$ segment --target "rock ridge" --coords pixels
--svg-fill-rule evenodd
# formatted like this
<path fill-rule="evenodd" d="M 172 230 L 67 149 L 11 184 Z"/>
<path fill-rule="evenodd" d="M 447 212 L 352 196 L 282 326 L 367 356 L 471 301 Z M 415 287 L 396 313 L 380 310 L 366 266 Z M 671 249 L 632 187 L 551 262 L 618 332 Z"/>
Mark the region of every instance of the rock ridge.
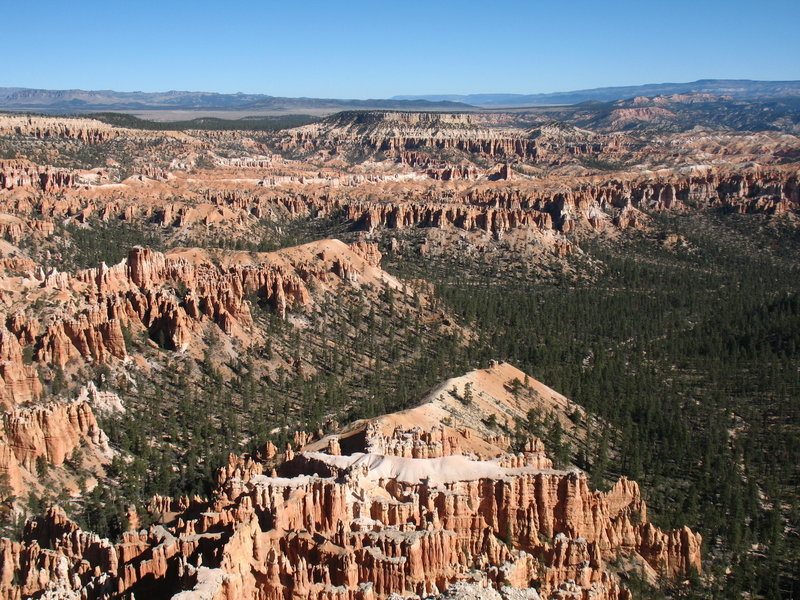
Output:
<path fill-rule="evenodd" d="M 149 510 L 160 515 L 163 524 L 125 533 L 122 542 L 112 544 L 80 530 L 57 507 L 28 524 L 23 542 L 3 541 L 0 550 L 0 598 L 13 598 L 55 588 L 90 599 L 171 590 L 181 598 L 239 599 L 384 600 L 395 594 L 420 598 L 440 594 L 452 586 L 474 582 L 488 590 L 511 586 L 544 598 L 627 599 L 631 595 L 607 564 L 621 554 L 640 563 L 644 573 L 674 576 L 700 568 L 700 536 L 687 528 L 664 532 L 647 521 L 647 509 L 636 483 L 622 477 L 608 492 L 592 492 L 583 471 L 552 469 L 540 440 L 530 438 L 519 453 L 501 451 L 493 458 L 481 458 L 447 442 L 449 427 L 394 428 L 388 436 L 386 428 L 369 421 L 362 437 L 318 439 L 297 436 L 310 450 L 287 448 L 283 462 L 250 456 L 232 457 L 219 473 L 217 490 L 211 500 L 154 498 Z M 502 363 L 469 376 L 486 384 L 474 393 L 488 394 L 515 372 Z M 484 444 L 507 443 L 501 440 L 490 441 L 464 423 L 453 423 L 464 439 L 480 438 Z M 403 420 L 405 412 L 384 417 L 390 421 Z M 415 412 L 435 410 L 424 403 Z M 333 452 L 312 450 L 320 444 Z M 403 448 L 424 457 L 409 457 Z"/>

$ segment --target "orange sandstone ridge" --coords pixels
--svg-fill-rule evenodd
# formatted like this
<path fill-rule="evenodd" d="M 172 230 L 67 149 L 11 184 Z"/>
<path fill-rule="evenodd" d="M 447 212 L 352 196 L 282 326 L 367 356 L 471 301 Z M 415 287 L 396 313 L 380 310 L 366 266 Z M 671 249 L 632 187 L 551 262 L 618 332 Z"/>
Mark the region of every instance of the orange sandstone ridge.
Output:
<path fill-rule="evenodd" d="M 679 576 L 701 567 L 701 537 L 687 528 L 664 532 L 647 521 L 647 510 L 636 483 L 622 478 L 607 493 L 591 491 L 583 471 L 554 469 L 540 440 L 530 438 L 517 452 L 511 449 L 510 437 L 491 432 L 480 417 L 490 410 L 502 421 L 528 411 L 563 408 L 569 401 L 510 365 L 493 363 L 490 367 L 444 383 L 414 409 L 362 422 L 317 440 L 306 434 L 296 434 L 297 451 L 290 446 L 279 461 L 276 448 L 268 443 L 258 456 L 233 457 L 218 475 L 218 487 L 211 500 L 154 498 L 148 508 L 161 516 L 162 524 L 124 534 L 123 540 L 115 544 L 80 529 L 57 508 L 27 525 L 23 542 L 0 542 L 0 598 L 35 596 L 96 599 L 127 596 L 217 600 L 249 599 L 366 600 L 431 597 L 446 593 L 448 598 L 546 598 L 617 599 L 631 596 L 608 562 L 620 557 L 639 567 L 646 577 Z M 517 379 L 536 391 L 537 403 L 526 404 L 515 391 Z M 473 399 L 467 406 L 459 398 L 469 383 Z"/>
<path fill-rule="evenodd" d="M 557 122 L 530 127 L 514 126 L 511 114 L 469 114 L 371 112 L 341 114 L 317 123 L 267 135 L 254 132 L 144 131 L 113 127 L 95 120 L 13 115 L 0 116 L 0 137 L 20 147 L 20 158 L 0 161 L 0 235 L 12 242 L 52 237 L 58 223 L 156 225 L 171 244 L 213 232 L 245 240 L 265 221 L 343 214 L 358 228 L 371 232 L 377 228 L 448 227 L 500 235 L 513 230 L 534 231 L 556 255 L 569 254 L 571 242 L 562 236 L 582 229 L 615 231 L 643 225 L 648 211 L 720 208 L 738 212 L 778 214 L 800 210 L 800 180 L 796 160 L 800 146 L 797 135 L 782 132 L 714 133 L 691 132 L 639 137 L 630 132 L 598 133 Z M 74 151 L 89 147 L 107 157 L 88 170 L 54 167 L 65 145 Z M 616 115 L 623 121 L 666 109 L 634 107 Z M 125 148 L 126 165 L 113 158 L 116 146 Z M 18 260 L 0 266 L 20 270 Z"/>
<path fill-rule="evenodd" d="M 22 496 L 26 492 L 39 486 L 38 477 L 39 461 L 44 460 L 46 464 L 55 467 L 61 467 L 76 449 L 85 449 L 87 455 L 81 459 L 83 463 L 87 461 L 95 466 L 109 463 L 114 454 L 109 446 L 107 436 L 98 425 L 89 395 L 96 399 L 97 395 L 102 393 L 91 387 L 91 391 L 74 401 L 66 402 L 61 400 L 4 411 L 0 423 L 0 475 L 4 476 L 12 494 Z M 66 482 L 68 487 L 74 487 L 74 482 Z"/>
<path fill-rule="evenodd" d="M 146 334 L 170 348 L 186 351 L 201 338 L 203 324 L 211 323 L 246 345 L 259 333 L 252 328 L 251 299 L 268 302 L 281 318 L 289 308 L 312 304 L 311 283 L 320 290 L 371 284 L 400 288 L 402 284 L 379 268 L 381 256 L 375 245 L 362 242 L 349 246 L 337 240 L 324 240 L 271 253 L 221 252 L 197 249 L 176 249 L 164 254 L 145 248 L 132 249 L 124 261 L 111 267 L 104 265 L 72 274 L 39 269 L 20 276 L 0 277 L 0 398 L 8 407 L 36 400 L 43 389 L 35 367 L 36 363 L 60 368 L 79 361 L 102 363 L 128 356 L 123 328 Z M 23 346 L 32 347 L 33 364 L 25 364 Z M 44 314 L 31 308 L 38 297 L 47 309 Z"/>
<path fill-rule="evenodd" d="M 210 227 L 242 231 L 264 218 L 296 218 L 329 214 L 340 210 L 360 228 L 371 232 L 376 228 L 445 227 L 501 233 L 515 229 L 567 233 L 579 226 L 595 229 L 637 227 L 645 218 L 641 211 L 716 207 L 744 213 L 778 214 L 800 210 L 800 176 L 796 167 L 712 167 L 704 165 L 644 172 L 621 172 L 611 177 L 519 177 L 494 180 L 493 176 L 442 183 L 414 173 L 346 176 L 339 173 L 273 177 L 248 178 L 245 173 L 230 173 L 228 178 L 206 177 L 201 181 L 183 174 L 161 181 L 142 176 L 119 183 L 102 183 L 102 172 L 79 174 L 73 171 L 44 167 L 23 161 L 0 161 L 0 192 L 0 234 L 14 242 L 30 235 L 47 237 L 53 234 L 55 220 L 73 219 L 81 223 L 121 221 L 127 223 L 153 221 L 170 230 L 185 233 Z M 97 178 L 100 183 L 88 185 L 77 184 L 78 178 Z M 510 173 L 510 166 L 501 164 L 500 173 Z M 447 167 L 448 174 L 458 172 L 463 167 Z"/>

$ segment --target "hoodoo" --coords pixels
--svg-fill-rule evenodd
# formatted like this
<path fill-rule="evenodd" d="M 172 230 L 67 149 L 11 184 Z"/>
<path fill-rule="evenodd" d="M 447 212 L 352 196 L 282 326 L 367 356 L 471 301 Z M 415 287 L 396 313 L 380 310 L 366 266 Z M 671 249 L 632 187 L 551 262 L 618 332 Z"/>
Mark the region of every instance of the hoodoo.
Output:
<path fill-rule="evenodd" d="M 357 600 L 437 596 L 451 588 L 524 593 L 526 598 L 626 598 L 630 595 L 609 562 L 623 557 L 649 578 L 682 576 L 701 567 L 701 537 L 687 528 L 664 532 L 647 521 L 647 510 L 636 483 L 622 477 L 607 493 L 591 491 L 585 474 L 577 469 L 555 469 L 540 439 L 524 439 L 514 425 L 505 436 L 486 425 L 487 409 L 509 423 L 532 410 L 556 410 L 570 405 L 568 400 L 508 364 L 498 363 L 444 383 L 413 409 L 353 424 L 319 439 L 304 433 L 295 436 L 300 448 L 287 450 L 282 461 L 273 452 L 235 457 L 219 472 L 217 489 L 210 500 L 154 497 L 148 510 L 162 521 L 146 530 L 127 532 L 117 544 L 82 531 L 57 508 L 27 525 L 23 542 L 5 542 L 0 553 L 3 598 L 29 597 L 44 592 L 93 598 L 152 595 L 169 589 L 180 598 L 282 600 L 286 598 Z M 458 396 L 468 387 L 475 401 L 465 408 Z M 514 382 L 529 381 L 521 394 Z"/>

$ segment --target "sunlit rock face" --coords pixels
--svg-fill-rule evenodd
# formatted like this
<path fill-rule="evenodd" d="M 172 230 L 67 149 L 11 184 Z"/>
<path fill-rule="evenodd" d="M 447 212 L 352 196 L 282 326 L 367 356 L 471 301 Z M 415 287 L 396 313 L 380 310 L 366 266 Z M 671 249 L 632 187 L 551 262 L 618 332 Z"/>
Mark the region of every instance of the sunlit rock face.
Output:
<path fill-rule="evenodd" d="M 629 598 L 629 594 L 607 562 L 623 555 L 652 577 L 680 575 L 701 567 L 700 536 L 687 529 L 662 531 L 650 523 L 636 483 L 622 478 L 606 493 L 590 491 L 585 474 L 577 469 L 555 470 L 540 439 L 529 439 L 513 452 L 511 438 L 485 424 L 490 413 L 504 422 L 537 407 L 518 393 L 518 383 L 525 380 L 539 402 L 554 410 L 570 407 L 568 400 L 506 363 L 494 363 L 491 367 L 445 382 L 414 409 L 355 423 L 325 437 L 298 432 L 296 448 L 288 447 L 282 457 L 269 444 L 256 456 L 231 457 L 228 465 L 220 470 L 213 499 L 153 498 L 148 509 L 164 524 L 126 533 L 116 545 L 80 530 L 57 507 L 27 526 L 23 543 L 4 541 L 0 552 L 3 598 L 18 598 L 56 589 L 66 597 L 104 598 L 127 594 L 178 598 L 359 600 L 444 595 L 449 598 Z"/>

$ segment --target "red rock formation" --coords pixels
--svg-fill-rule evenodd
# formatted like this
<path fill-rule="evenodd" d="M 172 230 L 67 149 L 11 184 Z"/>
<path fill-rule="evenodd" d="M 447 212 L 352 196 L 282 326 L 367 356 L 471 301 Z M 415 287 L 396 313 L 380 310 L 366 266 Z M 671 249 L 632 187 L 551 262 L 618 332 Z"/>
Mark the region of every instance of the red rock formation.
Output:
<path fill-rule="evenodd" d="M 219 474 L 217 491 L 211 500 L 154 498 L 149 509 L 169 524 L 127 534 L 116 546 L 80 530 L 56 509 L 27 526 L 23 544 L 4 541 L 0 547 L 0 598 L 14 598 L 18 592 L 11 581 L 21 582 L 24 595 L 47 589 L 76 592 L 89 599 L 118 595 L 184 590 L 180 598 L 350 600 L 387 598 L 392 594 L 433 596 L 457 582 L 476 581 L 487 587 L 536 585 L 542 597 L 627 599 L 629 595 L 605 562 L 622 553 L 636 557 L 664 575 L 678 575 L 700 566 L 700 536 L 687 529 L 664 532 L 647 522 L 647 511 L 636 484 L 623 478 L 608 493 L 592 492 L 582 471 L 554 471 L 539 440 L 530 440 L 520 455 L 506 454 L 497 459 L 479 460 L 463 456 L 444 426 L 428 429 L 396 427 L 389 436 L 374 422 L 358 440 L 366 452 L 354 451 L 352 436 L 345 447 L 334 437 L 318 441 L 333 452 L 287 452 L 288 461 L 279 466 L 280 475 L 265 476 L 265 463 L 251 456 L 233 457 Z M 298 445 L 310 443 L 314 437 L 304 434 L 295 440 Z M 265 449 L 264 456 L 275 455 L 275 447 Z"/>
<path fill-rule="evenodd" d="M 127 357 L 125 330 L 145 333 L 167 348 L 186 348 L 200 334 L 204 323 L 212 322 L 227 334 L 248 343 L 253 332 L 250 303 L 255 297 L 269 304 L 283 318 L 290 309 L 301 309 L 313 302 L 307 284 L 317 282 L 332 286 L 364 278 L 383 277 L 377 267 L 381 257 L 376 245 L 362 242 L 349 247 L 339 241 L 323 241 L 283 251 L 279 255 L 263 254 L 240 263 L 235 260 L 216 265 L 202 250 L 166 255 L 143 248 L 132 249 L 125 261 L 115 266 L 83 270 L 73 275 L 55 272 L 32 274 L 32 282 L 40 282 L 41 287 L 74 292 L 82 296 L 82 302 L 59 305 L 43 320 L 30 309 L 16 311 L 6 321 L 7 329 L 0 327 L 0 399 L 11 405 L 27 402 L 38 397 L 42 389 L 34 364 L 25 364 L 22 345 L 28 346 L 35 362 L 61 368 L 80 360 L 102 363 Z M 20 303 L 26 300 L 23 290 Z"/>
<path fill-rule="evenodd" d="M 125 358 L 126 352 L 122 327 L 145 328 L 154 339 L 161 339 L 168 347 L 179 348 L 188 343 L 203 321 L 210 320 L 230 335 L 250 326 L 252 321 L 246 299 L 247 295 L 256 294 L 272 304 L 283 317 L 287 306 L 307 304 L 310 300 L 304 283 L 298 275 L 282 267 L 268 264 L 256 267 L 233 266 L 226 268 L 215 267 L 209 263 L 193 264 L 181 258 L 170 258 L 148 249 L 136 249 L 131 251 L 126 262 L 109 269 L 105 266 L 77 273 L 72 280 L 84 284 L 90 304 L 74 316 L 66 315 L 47 326 L 37 340 L 37 359 L 61 366 L 77 358 L 105 362 L 112 357 Z M 177 296 L 174 289 L 182 289 Z"/>
<path fill-rule="evenodd" d="M 329 172 L 307 175 L 277 175 L 261 179 L 261 187 L 243 189 L 205 188 L 199 203 L 196 193 L 180 188 L 160 192 L 145 202 L 138 198 L 137 182 L 129 182 L 130 189 L 115 191 L 113 197 L 75 189 L 75 176 L 20 161 L 5 161 L 3 185 L 55 191 L 34 196 L 9 193 L 0 196 L 0 209 L 25 222 L 31 212 L 43 215 L 39 221 L 52 229 L 54 220 L 69 217 L 86 224 L 94 220 L 135 222 L 154 219 L 169 228 L 204 231 L 211 226 L 240 234 L 265 217 L 324 215 L 341 210 L 364 228 L 452 227 L 501 233 L 511 229 L 551 229 L 566 232 L 580 226 L 602 229 L 609 226 L 635 227 L 644 221 L 640 211 L 717 207 L 740 212 L 761 212 L 772 214 L 800 210 L 798 175 L 796 167 L 697 167 L 641 173 L 534 179 L 522 176 L 513 177 L 507 160 L 481 175 L 472 172 L 472 167 L 436 162 L 414 151 L 401 151 L 398 156 L 420 172 L 365 173 Z M 0 218 L 0 233 L 6 228 L 13 240 L 34 233 L 34 223 L 4 223 Z M 395 181 L 402 185 L 402 190 L 391 188 Z M 441 181 L 431 186 L 429 176 Z"/>
<path fill-rule="evenodd" d="M 68 118 L 48 117 L 29 115 L 9 115 L 0 115 L 0 135 L 12 135 L 45 139 L 57 137 L 78 140 L 88 144 L 100 143 L 116 137 L 125 130 L 118 129 L 97 120 L 82 118 Z"/>
<path fill-rule="evenodd" d="M 342 154 L 346 148 L 355 147 L 398 157 L 402 162 L 421 163 L 412 156 L 431 151 L 456 151 L 499 159 L 519 158 L 531 162 L 558 162 L 561 156 L 590 153 L 615 152 L 619 150 L 620 138 L 605 139 L 588 132 L 572 129 L 569 135 L 560 130 L 554 137 L 552 130 L 546 128 L 529 131 L 521 129 L 487 126 L 482 116 L 465 114 L 373 112 L 369 113 L 344 113 L 331 117 L 320 123 L 300 127 L 286 131 L 279 144 L 281 149 L 324 150 Z"/>
<path fill-rule="evenodd" d="M 364 259 L 371 266 L 376 267 L 380 265 L 382 256 L 378 248 L 377 244 L 368 243 L 366 242 L 360 242 L 351 245 L 350 248 L 353 252 Z"/>
<path fill-rule="evenodd" d="M 76 448 L 86 448 L 101 459 L 110 457 L 111 453 L 106 436 L 100 428 L 87 401 L 77 401 L 72 403 L 55 402 L 4 411 L 0 432 L 0 473 L 7 475 L 12 492 L 18 494 L 26 490 L 26 481 L 37 477 L 37 459 L 42 458 L 52 466 L 61 466 Z"/>
<path fill-rule="evenodd" d="M 514 229 L 555 230 L 567 232 L 579 224 L 597 229 L 612 224 L 622 229 L 638 226 L 645 219 L 641 211 L 660 210 L 687 210 L 691 208 L 723 208 L 740 212 L 763 212 L 772 214 L 800 210 L 800 177 L 796 169 L 755 168 L 742 171 L 701 169 L 689 174 L 671 172 L 643 177 L 559 179 L 555 182 L 515 179 L 507 183 L 481 184 L 461 190 L 415 192 L 413 188 L 405 192 L 403 200 L 374 201 L 348 190 L 347 194 L 288 191 L 282 194 L 213 196 L 215 202 L 253 215 L 268 214 L 271 206 L 296 216 L 306 216 L 312 210 L 322 215 L 338 209 L 344 210 L 349 218 L 369 232 L 376 228 L 449 227 L 498 233 Z M 510 173 L 510 167 L 504 163 L 499 174 Z"/>
<path fill-rule="evenodd" d="M 383 435 L 381 426 L 372 422 L 367 428 L 365 433 L 368 444 L 365 449 L 370 453 L 379 455 L 426 459 L 462 454 L 458 436 L 450 436 L 444 426 L 439 426 L 426 431 L 419 427 L 407 428 L 400 426 L 396 427 L 390 435 Z"/>
<path fill-rule="evenodd" d="M 42 390 L 34 365 L 25 364 L 22 346 L 16 336 L 11 332 L 0 326 L 0 400 L 8 405 L 27 402 L 37 398 Z"/>
<path fill-rule="evenodd" d="M 31 188 L 47 192 L 60 188 L 70 187 L 76 184 L 75 173 L 71 171 L 38 165 L 25 160 L 14 160 L 10 161 L 0 161 L 0 190 L 11 190 L 17 188 Z"/>
<path fill-rule="evenodd" d="M 399 229 L 415 227 L 433 227 L 440 228 L 451 226 L 467 230 L 478 229 L 494 233 L 520 228 L 537 230 L 551 228 L 551 216 L 539 210 L 509 209 L 498 209 L 472 206 L 468 204 L 418 203 L 407 202 L 401 203 L 364 203 L 353 201 L 346 206 L 348 218 L 354 221 L 367 231 L 372 231 L 379 227 L 395 228 Z"/>
<path fill-rule="evenodd" d="M 458 202 L 451 198 L 447 202 L 427 201 L 368 203 L 352 200 L 346 204 L 348 217 L 370 232 L 377 227 L 395 228 L 452 226 L 468 230 L 475 229 L 498 232 L 519 228 L 570 230 L 575 219 L 585 219 L 586 224 L 597 229 L 599 222 L 596 215 L 608 214 L 620 228 L 635 227 L 642 218 L 637 210 L 675 210 L 692 206 L 725 208 L 738 212 L 761 212 L 773 214 L 800 210 L 800 175 L 794 170 L 753 170 L 741 174 L 708 172 L 700 175 L 680 176 L 662 181 L 650 179 L 635 181 L 615 180 L 597 183 L 579 183 L 573 188 L 556 191 L 533 184 L 504 187 L 479 187 L 469 191 Z"/>

